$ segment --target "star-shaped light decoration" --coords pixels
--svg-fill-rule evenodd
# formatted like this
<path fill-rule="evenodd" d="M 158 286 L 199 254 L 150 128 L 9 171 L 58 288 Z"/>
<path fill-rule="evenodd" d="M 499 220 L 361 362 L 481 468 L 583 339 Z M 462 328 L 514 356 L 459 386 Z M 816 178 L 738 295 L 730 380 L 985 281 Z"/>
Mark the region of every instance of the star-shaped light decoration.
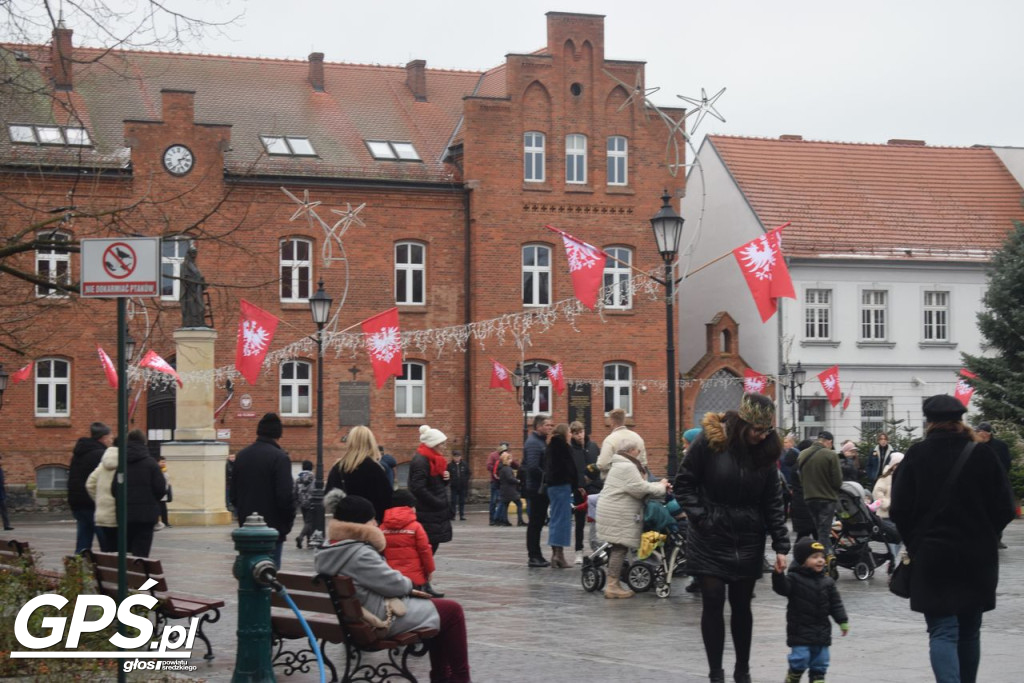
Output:
<path fill-rule="evenodd" d="M 695 116 L 694 122 L 690 129 L 691 134 L 696 131 L 705 116 L 709 114 L 725 123 L 725 118 L 719 113 L 715 107 L 715 103 L 724 93 L 727 90 L 724 87 L 713 96 L 708 97 L 705 89 L 701 87 L 701 99 L 692 98 L 681 95 L 677 95 L 678 98 L 697 107 L 688 111 L 683 118 L 684 121 L 691 116 Z"/>
<path fill-rule="evenodd" d="M 289 219 L 293 221 L 305 215 L 311 230 L 315 222 L 323 229 L 325 236 L 322 249 L 322 257 L 325 267 L 329 267 L 333 261 L 346 261 L 347 259 L 341 238 L 354 222 L 362 227 L 366 225 L 358 215 L 361 210 L 365 207 L 365 203 L 353 208 L 350 203 L 346 203 L 347 208 L 343 210 L 331 209 L 332 212 L 342 217 L 331 226 L 315 210 L 323 203 L 319 201 L 310 201 L 308 190 L 303 190 L 302 200 L 286 189 L 282 187 L 282 191 L 300 206 Z M 334 247 L 335 243 L 340 253 L 339 257 L 334 255 Z"/>
<path fill-rule="evenodd" d="M 648 88 L 644 88 L 642 73 L 641 69 L 637 69 L 635 76 L 635 85 L 631 86 L 626 83 L 607 70 L 603 69 L 604 74 L 624 87 L 630 94 L 624 102 L 619 107 L 616 111 L 620 112 L 639 98 L 642 98 L 642 103 L 652 107 L 655 106 L 648 101 L 648 96 L 660 90 L 660 87 Z"/>

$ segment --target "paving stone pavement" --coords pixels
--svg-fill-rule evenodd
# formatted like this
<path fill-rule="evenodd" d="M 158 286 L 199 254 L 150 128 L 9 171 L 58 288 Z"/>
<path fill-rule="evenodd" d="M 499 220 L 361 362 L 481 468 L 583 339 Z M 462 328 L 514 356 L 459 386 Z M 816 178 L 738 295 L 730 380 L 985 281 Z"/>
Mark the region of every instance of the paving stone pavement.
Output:
<path fill-rule="evenodd" d="M 602 593 L 586 593 L 580 585 L 580 569 L 530 569 L 526 567 L 525 528 L 489 528 L 484 506 L 473 506 L 466 521 L 454 521 L 454 540 L 438 549 L 435 586 L 460 602 L 466 611 L 472 674 L 476 683 L 571 680 L 592 683 L 653 680 L 692 683 L 708 680 L 700 633 L 700 600 L 681 590 L 687 579 L 677 579 L 670 597 L 661 600 L 649 591 L 630 600 L 604 600 Z M 932 681 L 923 616 L 909 611 L 907 602 L 887 592 L 884 573 L 860 582 L 847 570 L 841 570 L 839 585 L 851 622 L 851 635 L 842 639 L 835 627 L 829 683 L 899 682 L 922 683 Z M 223 599 L 228 603 L 219 622 L 206 627 L 217 656 L 212 664 L 205 663 L 197 649 L 195 680 L 230 681 L 236 653 L 237 585 L 230 572 L 234 556 L 229 527 L 175 527 L 157 532 L 151 556 L 162 559 L 172 590 Z M 1021 681 L 1020 651 L 1024 642 L 1024 519 L 1009 526 L 1003 538 L 1010 548 L 1001 552 L 1001 577 L 997 611 L 986 613 L 982 633 L 982 661 L 979 680 L 999 683 Z M 786 671 L 785 600 L 772 592 L 768 580 L 758 583 L 754 604 L 753 680 L 758 683 L 781 682 Z M 74 543 L 75 529 L 73 520 L 28 521 L 15 519 L 12 537 L 28 540 L 44 554 L 43 565 L 55 569 Z M 291 539 L 285 544 L 284 570 L 311 571 L 313 551 L 297 549 Z M 421 681 L 429 681 L 427 660 L 416 661 L 412 668 Z M 316 681 L 314 674 L 283 676 L 278 670 L 278 681 Z M 725 660 L 728 673 L 734 660 L 728 643 Z M 971 559 L 951 557 L 951 563 Z M 132 673 L 131 680 L 145 680 Z"/>

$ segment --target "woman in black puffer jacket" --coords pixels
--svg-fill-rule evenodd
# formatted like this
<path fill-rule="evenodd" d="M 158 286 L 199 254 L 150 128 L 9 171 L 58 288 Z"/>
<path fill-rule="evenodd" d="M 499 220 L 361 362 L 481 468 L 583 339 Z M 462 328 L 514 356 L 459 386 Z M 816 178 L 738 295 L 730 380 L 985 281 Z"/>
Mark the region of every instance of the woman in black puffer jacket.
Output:
<path fill-rule="evenodd" d="M 435 554 L 441 543 L 452 541 L 452 531 L 447 487 L 450 475 L 447 469 L 447 460 L 443 453 L 447 439 L 443 432 L 423 424 L 420 428 L 420 445 L 410 464 L 408 482 L 408 489 L 416 498 L 417 521 L 425 528 L 432 550 Z"/>
<path fill-rule="evenodd" d="M 686 551 L 689 573 L 700 581 L 703 606 L 701 626 L 712 682 L 725 682 L 722 664 L 725 634 L 724 608 L 727 592 L 732 614 L 731 623 L 736 659 L 734 679 L 737 683 L 749 683 L 749 659 L 752 635 L 752 616 L 750 605 L 756 580 L 762 576 L 766 532 L 771 534 L 776 557 L 775 570 L 784 571 L 790 546 L 785 522 L 781 486 L 776 463 L 781 454 L 782 444 L 774 429 L 774 404 L 761 394 L 744 394 L 738 412 L 708 413 L 702 423 L 704 431 L 691 446 L 680 466 L 673 488 L 678 502 L 687 514 L 689 527 Z"/>
<path fill-rule="evenodd" d="M 159 500 L 166 494 L 166 480 L 157 462 L 149 452 L 144 432 L 138 429 L 133 429 L 128 433 L 126 442 L 127 520 L 126 529 L 128 554 L 138 557 L 149 557 L 155 526 L 160 514 Z M 115 477 L 111 485 L 111 492 L 116 500 L 120 493 L 120 488 Z"/>

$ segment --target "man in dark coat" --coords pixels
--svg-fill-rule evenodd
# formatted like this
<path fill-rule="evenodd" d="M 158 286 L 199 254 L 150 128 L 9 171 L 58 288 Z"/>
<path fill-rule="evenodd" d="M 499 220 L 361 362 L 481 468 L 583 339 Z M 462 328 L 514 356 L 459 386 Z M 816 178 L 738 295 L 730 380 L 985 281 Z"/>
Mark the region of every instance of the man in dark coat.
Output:
<path fill-rule="evenodd" d="M 832 555 L 831 527 L 835 516 L 836 505 L 843 480 L 838 454 L 832 449 L 833 437 L 830 432 L 822 431 L 814 444 L 800 454 L 797 461 L 796 469 L 801 482 L 805 504 L 815 526 L 815 537 L 826 549 L 828 555 Z"/>
<path fill-rule="evenodd" d="M 974 681 L 980 656 L 980 629 L 983 612 L 995 609 L 998 578 L 998 535 L 1014 516 L 1014 505 L 1009 479 L 990 445 L 977 442 L 944 500 L 939 500 L 948 475 L 972 438 L 971 430 L 960 420 L 966 409 L 958 399 L 944 394 L 926 398 L 922 407 L 926 419 L 925 438 L 911 446 L 896 471 L 891 494 L 890 516 L 912 556 L 913 580 L 911 584 L 910 609 L 924 613 L 930 638 L 930 659 L 938 681 L 944 673 L 960 671 L 960 680 Z M 935 504 L 940 505 L 927 529 L 925 525 Z"/>
<path fill-rule="evenodd" d="M 452 461 L 446 466 L 450 476 L 449 481 L 450 503 L 450 518 L 454 521 L 457 512 L 460 520 L 465 522 L 465 503 L 468 495 L 471 472 L 468 464 L 463 458 L 461 452 L 453 450 Z"/>
<path fill-rule="evenodd" d="M 76 521 L 76 540 L 75 553 L 78 554 L 91 549 L 95 532 L 94 520 L 95 504 L 87 492 L 85 486 L 87 479 L 100 463 L 101 458 L 112 442 L 111 429 L 103 422 L 93 422 L 90 426 L 90 436 L 79 438 L 74 448 L 67 479 L 67 496 L 68 504 Z"/>
<path fill-rule="evenodd" d="M 1008 444 L 1004 441 L 994 437 L 991 424 L 987 422 L 981 422 L 975 430 L 976 439 L 981 443 L 986 443 L 992 448 L 1004 469 L 1008 474 L 1012 465 L 1012 458 Z M 1002 534 L 1000 533 L 998 544 L 999 550 L 1008 548 L 1002 540 Z"/>
<path fill-rule="evenodd" d="M 541 492 L 541 486 L 544 467 L 544 455 L 547 445 L 547 441 L 553 427 L 550 417 L 543 415 L 536 415 L 533 422 L 534 430 L 527 438 L 524 444 L 522 469 L 521 473 L 524 477 L 523 493 L 527 500 L 528 523 L 526 537 L 529 567 L 545 567 L 551 565 L 542 554 L 540 543 L 541 535 L 546 519 L 549 502 L 546 492 Z"/>
<path fill-rule="evenodd" d="M 261 515 L 268 526 L 277 530 L 279 534 L 275 550 L 275 564 L 280 567 L 284 541 L 291 530 L 295 518 L 294 489 L 290 458 L 278 443 L 283 433 L 283 426 L 277 414 L 268 412 L 258 423 L 256 441 L 238 453 L 234 463 L 231 495 L 240 526 L 244 524 L 247 517 L 254 513 Z"/>

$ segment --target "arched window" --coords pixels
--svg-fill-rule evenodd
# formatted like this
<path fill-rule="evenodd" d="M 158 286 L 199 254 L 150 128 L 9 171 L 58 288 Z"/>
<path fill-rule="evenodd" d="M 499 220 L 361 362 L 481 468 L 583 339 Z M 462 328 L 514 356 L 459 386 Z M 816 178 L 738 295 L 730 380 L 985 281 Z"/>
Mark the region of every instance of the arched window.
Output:
<path fill-rule="evenodd" d="M 522 283 L 523 305 L 528 306 L 545 306 L 551 304 L 551 248 L 543 245 L 525 245 L 522 250 Z"/>
<path fill-rule="evenodd" d="M 627 309 L 631 308 L 632 299 L 631 294 L 631 278 L 632 250 L 625 247 L 609 247 L 604 250 L 610 256 L 606 261 L 603 279 L 603 285 L 605 289 L 605 307 L 613 309 Z"/>
<path fill-rule="evenodd" d="M 44 358 L 35 363 L 36 400 L 35 409 L 35 417 L 66 417 L 70 415 L 70 362 L 62 359 Z"/>
<path fill-rule="evenodd" d="M 302 417 L 311 415 L 312 364 L 306 361 L 287 361 L 280 364 L 280 416 Z"/>
<path fill-rule="evenodd" d="M 580 134 L 571 134 L 566 136 L 566 154 L 565 158 L 566 168 L 566 184 L 584 184 L 588 181 L 586 176 L 587 160 L 587 136 Z"/>
<path fill-rule="evenodd" d="M 61 245 L 70 241 L 70 235 L 64 232 L 52 231 L 38 235 L 38 241 L 51 244 L 36 249 L 36 275 L 40 278 L 53 282 L 68 285 L 71 281 L 70 251 L 65 247 Z M 56 288 L 43 285 L 36 285 L 36 294 L 40 297 L 66 297 L 69 295 L 64 291 Z"/>
<path fill-rule="evenodd" d="M 627 364 L 618 362 L 604 364 L 604 411 L 606 415 L 613 410 L 619 408 L 623 409 L 628 417 L 633 414 L 632 389 L 632 367 Z"/>
<path fill-rule="evenodd" d="M 628 175 L 628 145 L 627 138 L 620 136 L 610 136 L 607 141 L 607 184 L 621 186 L 627 185 Z"/>
<path fill-rule="evenodd" d="M 395 245 L 395 303 L 403 305 L 425 305 L 425 252 L 426 248 L 423 244 L 415 242 L 400 242 Z"/>
<path fill-rule="evenodd" d="M 425 371 L 425 364 L 417 362 L 402 362 L 403 374 L 395 379 L 395 417 L 425 417 L 425 390 L 426 386 Z"/>
<path fill-rule="evenodd" d="M 545 135 L 540 132 L 533 131 L 524 133 L 524 182 L 544 182 L 545 178 Z"/>
<path fill-rule="evenodd" d="M 312 244 L 309 240 L 301 238 L 287 238 L 282 241 L 280 247 L 280 298 L 282 302 L 307 302 L 311 295 L 311 284 L 312 280 L 311 263 Z"/>

